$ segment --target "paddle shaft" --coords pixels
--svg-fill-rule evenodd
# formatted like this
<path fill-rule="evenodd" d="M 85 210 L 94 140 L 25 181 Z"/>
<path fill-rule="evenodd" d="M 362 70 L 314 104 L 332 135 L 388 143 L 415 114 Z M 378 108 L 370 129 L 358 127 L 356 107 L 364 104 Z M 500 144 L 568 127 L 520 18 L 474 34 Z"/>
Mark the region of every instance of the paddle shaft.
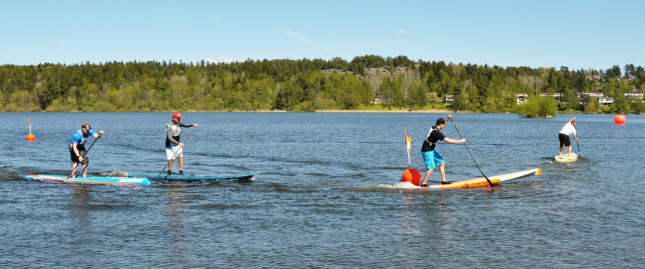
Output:
<path fill-rule="evenodd" d="M 186 142 L 189 138 L 195 129 L 194 127 L 193 127 L 185 139 L 182 143 L 185 144 Z M 165 166 L 164 166 L 159 174 L 159 176 L 163 173 L 165 169 L 168 165 L 168 161 Z M 174 153 L 171 159 L 169 160 L 173 160 L 175 157 L 178 151 L 174 151 Z"/>
<path fill-rule="evenodd" d="M 493 183 L 491 182 L 489 178 L 485 175 L 480 166 L 476 160 L 474 156 L 469 148 L 468 144 L 465 141 L 464 143 L 465 145 L 472 158 L 479 170 L 482 175 L 487 181 L 491 187 L 494 187 Z M 452 118 L 450 118 L 461 139 L 463 139 L 463 137 L 461 134 L 454 121 Z"/>
<path fill-rule="evenodd" d="M 89 151 L 97 140 L 99 139 L 97 138 L 95 138 L 91 144 L 90 143 L 90 147 L 84 152 L 86 153 L 81 156 L 84 158 L 86 157 Z M 78 168 L 81 164 L 79 163 L 73 170 L 69 176 L 68 175 L 68 179 L 72 177 L 76 172 Z"/>
<path fill-rule="evenodd" d="M 578 140 L 576 140 L 577 147 L 578 149 L 578 154 L 580 158 L 580 152 Z M 574 125 L 574 129 L 576 130 L 575 138 L 577 138 L 577 129 Z"/>

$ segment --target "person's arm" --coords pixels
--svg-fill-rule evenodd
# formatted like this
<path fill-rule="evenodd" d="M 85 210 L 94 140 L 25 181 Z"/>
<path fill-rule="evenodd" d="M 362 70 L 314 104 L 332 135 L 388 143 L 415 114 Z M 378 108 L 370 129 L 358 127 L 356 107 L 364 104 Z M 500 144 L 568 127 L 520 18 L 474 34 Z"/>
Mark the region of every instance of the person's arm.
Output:
<path fill-rule="evenodd" d="M 90 130 L 92 136 L 96 138 L 100 138 L 104 132 L 103 130 L 102 130 L 97 133 L 92 130 Z"/>
<path fill-rule="evenodd" d="M 83 156 L 82 156 L 78 150 L 77 145 L 78 145 L 75 141 L 72 145 L 73 152 L 74 152 L 77 157 L 79 161 L 82 161 Z"/>
<path fill-rule="evenodd" d="M 198 127 L 198 124 L 191 124 L 180 122 L 180 125 L 183 127 L 196 127 L 194 128 Z"/>
<path fill-rule="evenodd" d="M 572 126 L 573 128 L 573 134 L 574 138 L 578 143 L 579 141 L 577 137 L 577 129 L 576 127 L 572 125 L 572 123 L 574 120 L 575 122 L 576 117 L 572 117 L 572 118 L 569 122 Z"/>
<path fill-rule="evenodd" d="M 179 144 L 181 143 L 173 138 L 173 134 L 172 130 L 171 125 L 166 125 L 167 134 L 167 138 L 173 143 L 175 144 Z"/>
<path fill-rule="evenodd" d="M 459 140 L 453 139 L 447 137 L 442 140 L 445 142 L 451 144 L 465 143 L 467 141 L 463 138 Z"/>

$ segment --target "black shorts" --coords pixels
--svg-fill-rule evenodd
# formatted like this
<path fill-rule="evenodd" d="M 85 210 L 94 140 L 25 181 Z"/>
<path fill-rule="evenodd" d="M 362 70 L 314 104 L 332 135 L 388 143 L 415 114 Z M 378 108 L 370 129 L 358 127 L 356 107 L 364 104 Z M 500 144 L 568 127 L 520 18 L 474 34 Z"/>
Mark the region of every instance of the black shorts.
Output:
<path fill-rule="evenodd" d="M 571 145 L 571 141 L 569 135 L 563 134 L 561 133 L 560 132 L 558 137 L 560 142 L 560 147 L 564 146 L 562 145 L 569 147 Z"/>
<path fill-rule="evenodd" d="M 83 147 L 85 146 L 77 146 L 78 151 L 81 156 L 84 156 L 82 161 L 81 164 L 85 165 L 89 163 L 89 159 L 86 155 L 86 149 Z M 70 159 L 72 163 L 79 163 L 79 161 L 78 157 L 74 151 L 72 146 L 69 146 L 70 155 Z"/>

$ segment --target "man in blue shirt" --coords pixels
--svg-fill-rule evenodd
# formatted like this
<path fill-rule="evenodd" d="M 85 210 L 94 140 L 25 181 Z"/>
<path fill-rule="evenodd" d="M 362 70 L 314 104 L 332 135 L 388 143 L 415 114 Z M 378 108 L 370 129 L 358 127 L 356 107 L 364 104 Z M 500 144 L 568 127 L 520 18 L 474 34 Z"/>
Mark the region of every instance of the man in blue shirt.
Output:
<path fill-rule="evenodd" d="M 89 159 L 87 155 L 87 151 L 84 146 L 86 142 L 86 139 L 92 136 L 96 139 L 100 138 L 104 132 L 103 129 L 97 133 L 93 131 L 89 123 L 82 123 L 82 128 L 76 131 L 69 141 L 70 158 L 73 166 L 73 170 L 70 177 L 74 177 L 80 163 L 84 164 L 83 165 L 83 177 L 87 176 L 88 165 L 89 163 Z"/>

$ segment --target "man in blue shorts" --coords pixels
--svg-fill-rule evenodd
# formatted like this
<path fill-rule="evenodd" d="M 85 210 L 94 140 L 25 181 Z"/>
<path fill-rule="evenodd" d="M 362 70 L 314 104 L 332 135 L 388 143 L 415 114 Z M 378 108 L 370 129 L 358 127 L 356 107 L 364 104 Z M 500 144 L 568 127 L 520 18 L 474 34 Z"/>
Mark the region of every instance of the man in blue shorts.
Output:
<path fill-rule="evenodd" d="M 447 137 L 439 131 L 446 127 L 446 121 L 442 118 L 438 118 L 435 126 L 432 126 L 422 146 L 421 150 L 427 170 L 423 181 L 420 187 L 427 187 L 427 182 L 434 169 L 438 166 L 441 174 L 441 184 L 450 184 L 451 182 L 446 181 L 445 174 L 445 161 L 439 152 L 434 149 L 439 140 L 451 144 L 466 143 L 465 139 L 456 140 Z M 449 114 L 446 119 L 450 120 L 452 116 Z"/>
<path fill-rule="evenodd" d="M 74 133 L 72 137 L 69 141 L 68 145 L 70 153 L 70 158 L 73 166 L 73 170 L 69 177 L 75 177 L 75 174 L 78 168 L 79 164 L 83 164 L 83 177 L 87 176 L 88 165 L 89 163 L 89 159 L 87 155 L 87 151 L 84 146 L 88 137 L 93 136 L 97 139 L 101 137 L 104 132 L 103 129 L 97 133 L 93 131 L 89 123 L 82 123 L 82 128 Z"/>

